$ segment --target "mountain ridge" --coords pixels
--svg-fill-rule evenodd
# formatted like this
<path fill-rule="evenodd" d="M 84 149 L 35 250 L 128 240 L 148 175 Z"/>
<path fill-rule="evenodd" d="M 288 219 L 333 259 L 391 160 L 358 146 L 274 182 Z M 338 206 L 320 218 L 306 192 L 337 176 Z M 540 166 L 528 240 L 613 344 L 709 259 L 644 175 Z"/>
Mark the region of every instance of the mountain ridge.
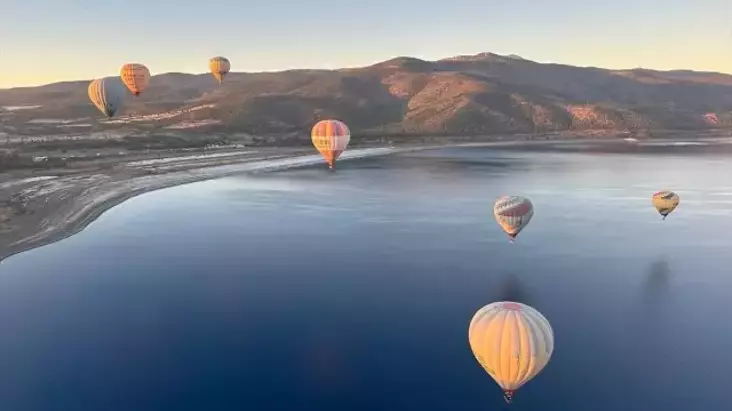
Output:
<path fill-rule="evenodd" d="M 578 66 L 565 63 L 547 62 L 540 62 L 522 57 L 516 54 L 503 55 L 491 52 L 481 52 L 473 55 L 458 55 L 446 57 L 436 60 L 424 60 L 416 57 L 406 56 L 397 56 L 365 66 L 331 69 L 301 68 L 255 72 L 241 72 L 233 71 L 229 74 L 236 75 L 259 74 L 276 74 L 294 72 L 325 72 L 358 70 L 385 64 L 385 63 L 398 60 L 412 60 L 430 63 L 437 63 L 445 61 L 471 60 L 476 61 L 486 60 L 490 58 L 496 58 L 521 61 L 547 66 L 551 65 L 582 69 L 594 69 L 612 72 L 619 72 L 630 71 L 664 73 L 684 73 L 700 75 L 708 75 L 732 77 L 732 73 L 704 70 L 682 69 L 654 69 L 638 67 L 613 69 L 594 66 Z M 94 79 L 78 79 L 74 80 L 66 80 L 32 86 L 23 86 L 0 88 L 0 92 L 16 91 L 73 84 L 87 84 Z M 187 76 L 210 76 L 209 73 L 173 72 L 155 73 L 152 78 L 178 75 Z M 112 75 L 104 77 L 115 77 Z"/>
<path fill-rule="evenodd" d="M 275 72 L 231 73 L 220 87 L 209 74 L 166 73 L 153 76 L 148 89 L 138 98 L 128 97 L 121 119 L 106 121 L 91 104 L 86 95 L 87 81 L 68 81 L 33 87 L 0 89 L 0 106 L 16 106 L 13 110 L 0 109 L 0 133 L 67 133 L 75 122 L 79 132 L 109 130 L 124 126 L 149 130 L 170 128 L 206 132 L 239 132 L 257 134 L 307 133 L 313 122 L 326 117 L 338 118 L 346 122 L 354 133 L 377 134 L 476 134 L 546 132 L 573 130 L 709 129 L 732 127 L 732 75 L 688 70 L 608 69 L 536 62 L 517 55 L 503 55 L 486 52 L 473 55 L 460 55 L 433 61 L 401 56 L 363 67 L 336 69 L 298 69 Z M 39 119 L 66 121 L 63 127 L 42 123 Z M 17 106 L 40 106 L 23 110 Z"/>

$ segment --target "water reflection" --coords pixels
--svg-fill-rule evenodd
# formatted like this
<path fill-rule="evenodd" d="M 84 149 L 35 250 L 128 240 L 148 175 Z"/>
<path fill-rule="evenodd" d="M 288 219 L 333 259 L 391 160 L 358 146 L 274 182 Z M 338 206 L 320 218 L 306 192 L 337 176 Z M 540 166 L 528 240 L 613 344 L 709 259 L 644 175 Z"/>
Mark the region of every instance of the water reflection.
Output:
<path fill-rule="evenodd" d="M 464 175 L 466 168 L 476 171 L 504 174 L 507 170 L 515 171 L 528 171 L 532 169 L 533 164 L 529 159 L 518 156 L 511 157 L 504 154 L 487 157 L 485 152 L 472 152 L 447 148 L 436 150 L 401 154 L 380 159 L 381 163 L 375 167 L 373 162 L 364 161 L 351 164 L 352 168 L 378 168 L 386 163 L 391 169 L 408 170 L 419 170 L 423 173 L 452 173 Z"/>

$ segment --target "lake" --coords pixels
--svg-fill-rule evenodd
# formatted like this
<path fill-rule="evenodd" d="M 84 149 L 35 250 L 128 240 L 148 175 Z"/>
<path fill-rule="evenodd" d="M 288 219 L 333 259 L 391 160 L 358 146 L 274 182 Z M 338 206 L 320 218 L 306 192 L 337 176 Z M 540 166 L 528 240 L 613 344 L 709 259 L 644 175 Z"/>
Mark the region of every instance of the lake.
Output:
<path fill-rule="evenodd" d="M 467 339 L 469 321 L 479 308 L 494 301 L 513 300 L 534 306 L 550 321 L 555 334 L 555 351 L 546 369 L 517 392 L 511 409 L 579 411 L 630 410 L 729 410 L 729 372 L 731 368 L 732 256 L 729 233 L 732 226 L 732 155 L 685 152 L 683 148 L 623 153 L 501 150 L 486 148 L 448 148 L 344 161 L 334 174 L 322 166 L 224 178 L 144 194 L 108 211 L 77 236 L 6 259 L 0 266 L 0 409 L 5 410 L 451 410 L 505 410 L 501 391 L 473 358 Z M 536 207 L 533 220 L 511 245 L 491 215 L 494 200 L 503 194 L 528 196 Z M 674 190 L 682 197 L 680 206 L 664 222 L 651 205 L 651 194 L 662 189 Z"/>

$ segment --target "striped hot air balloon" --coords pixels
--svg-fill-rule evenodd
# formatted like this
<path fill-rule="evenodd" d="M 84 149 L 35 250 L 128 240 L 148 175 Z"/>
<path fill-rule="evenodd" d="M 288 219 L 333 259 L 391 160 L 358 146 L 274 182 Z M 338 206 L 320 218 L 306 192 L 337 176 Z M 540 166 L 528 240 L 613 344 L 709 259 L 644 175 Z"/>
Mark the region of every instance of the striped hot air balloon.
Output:
<path fill-rule="evenodd" d="M 88 87 L 88 95 L 93 104 L 103 113 L 110 118 L 117 114 L 123 105 L 125 93 L 125 89 L 119 78 L 113 77 L 109 77 L 93 80 Z"/>
<path fill-rule="evenodd" d="M 230 69 L 230 61 L 224 57 L 218 56 L 210 59 L 209 62 L 209 69 L 211 73 L 216 79 L 219 83 L 219 84 L 223 83 L 225 75 L 229 73 Z"/>
<path fill-rule="evenodd" d="M 311 135 L 313 144 L 318 151 L 322 154 L 331 169 L 334 168 L 336 160 L 347 147 L 350 140 L 350 130 L 343 122 L 336 120 L 324 120 L 317 123 L 312 129 Z"/>
<path fill-rule="evenodd" d="M 533 205 L 529 199 L 518 196 L 503 196 L 497 200 L 494 206 L 494 215 L 498 223 L 510 238 L 512 243 L 515 238 L 526 226 L 530 221 L 534 213 Z"/>
<path fill-rule="evenodd" d="M 542 371 L 549 361 L 554 349 L 554 337 L 552 328 L 546 318 L 532 307 L 516 302 L 497 302 L 485 306 L 476 312 L 470 323 L 469 332 L 469 342 L 474 356 L 487 373 L 493 378 L 503 391 L 505 400 L 510 403 L 515 392 Z"/>
<path fill-rule="evenodd" d="M 663 217 L 662 219 L 665 220 L 668 215 L 673 212 L 680 202 L 679 196 L 675 193 L 671 191 L 659 191 L 661 192 L 654 193 L 652 197 L 652 204 Z"/>
<path fill-rule="evenodd" d="M 150 73 L 147 67 L 138 63 L 129 63 L 124 65 L 123 65 L 120 71 L 120 78 L 127 88 L 131 91 L 133 95 L 138 96 L 147 88 L 150 80 Z"/>

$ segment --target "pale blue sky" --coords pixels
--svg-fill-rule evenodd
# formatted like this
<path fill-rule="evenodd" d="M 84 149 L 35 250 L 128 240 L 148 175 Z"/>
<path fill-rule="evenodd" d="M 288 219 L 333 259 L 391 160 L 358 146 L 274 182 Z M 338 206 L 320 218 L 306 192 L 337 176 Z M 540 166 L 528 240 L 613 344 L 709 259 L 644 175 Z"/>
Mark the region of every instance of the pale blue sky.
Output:
<path fill-rule="evenodd" d="M 187 0 L 0 0 L 0 88 L 115 75 L 124 62 L 146 63 L 153 74 L 174 71 L 204 73 L 209 56 L 224 55 L 232 61 L 232 71 L 268 71 L 295 68 L 334 68 L 366 65 L 400 55 L 430 59 L 489 51 L 504 54 L 515 53 L 536 61 L 613 68 L 645 67 L 663 69 L 682 68 L 732 73 L 732 0 L 623 0 L 607 1 L 585 0 L 378 0 L 358 1 L 336 0 L 267 0 L 257 1 L 237 0 L 197 1 Z"/>

